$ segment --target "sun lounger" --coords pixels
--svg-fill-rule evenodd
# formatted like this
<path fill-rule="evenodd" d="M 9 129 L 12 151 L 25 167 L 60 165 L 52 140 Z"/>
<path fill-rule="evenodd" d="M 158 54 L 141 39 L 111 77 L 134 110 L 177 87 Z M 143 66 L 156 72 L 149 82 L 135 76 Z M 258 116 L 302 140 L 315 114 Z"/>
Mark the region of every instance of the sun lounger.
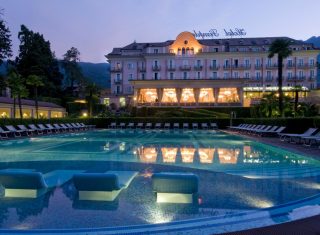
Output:
<path fill-rule="evenodd" d="M 72 131 L 79 131 L 79 127 L 75 127 L 68 123 L 65 123 L 65 127 L 66 126 Z"/>
<path fill-rule="evenodd" d="M 12 170 L 7 170 L 5 171 L 0 171 L 0 183 L 4 188 L 4 197 L 23 198 L 36 198 L 44 194 L 55 187 L 59 186 L 63 184 L 72 178 L 74 174 L 79 173 L 84 171 L 74 170 L 59 170 L 53 171 L 43 175 L 43 174 L 39 172 L 35 172 L 31 170 L 26 171 L 18 170 L 20 171 Z"/>
<path fill-rule="evenodd" d="M 317 142 L 320 138 L 320 130 L 319 132 L 312 136 L 302 137 L 301 138 L 302 141 L 305 146 L 310 146 L 314 143 L 315 144 L 317 144 Z"/>
<path fill-rule="evenodd" d="M 152 123 L 147 123 L 145 127 L 147 129 L 152 129 Z"/>
<path fill-rule="evenodd" d="M 164 128 L 165 129 L 170 129 L 171 125 L 170 123 L 165 123 Z"/>
<path fill-rule="evenodd" d="M 29 124 L 28 127 L 33 130 L 37 132 L 38 135 L 42 135 L 43 133 L 43 131 L 39 128 L 37 127 L 33 124 Z"/>
<path fill-rule="evenodd" d="M 213 129 L 218 129 L 218 127 L 216 123 L 210 123 L 210 128 Z"/>
<path fill-rule="evenodd" d="M 158 203 L 192 203 L 194 194 L 198 193 L 198 177 L 191 173 L 162 172 L 164 173 L 156 173 L 152 175 L 152 188 L 156 195 Z"/>
<path fill-rule="evenodd" d="M 79 124 L 71 123 L 68 125 L 70 125 L 74 128 L 76 129 L 74 130 L 81 131 L 88 129 L 88 128 L 82 126 Z"/>
<path fill-rule="evenodd" d="M 173 128 L 174 129 L 179 129 L 180 128 L 180 124 L 178 123 L 174 123 Z"/>
<path fill-rule="evenodd" d="M 10 125 L 6 125 L 5 127 L 14 134 L 14 137 L 21 137 L 23 133 L 26 133 L 26 131 L 22 130 L 17 130 L 14 126 Z"/>
<path fill-rule="evenodd" d="M 144 124 L 142 123 L 138 123 L 136 127 L 138 129 L 142 129 L 144 126 Z"/>
<path fill-rule="evenodd" d="M 81 127 L 88 129 L 95 129 L 96 127 L 96 125 L 87 125 L 83 123 L 75 123 Z"/>
<path fill-rule="evenodd" d="M 64 128 L 68 131 L 74 131 L 74 128 L 73 127 L 69 127 L 64 124 L 65 123 L 60 123 L 59 125 Z"/>
<path fill-rule="evenodd" d="M 52 134 L 53 128 L 51 128 L 47 127 L 42 124 L 38 124 L 39 129 L 40 129 L 48 134 Z"/>
<path fill-rule="evenodd" d="M 9 138 L 9 135 L 13 133 L 10 131 L 3 130 L 0 126 L 0 137 L 1 139 L 5 139 Z"/>
<path fill-rule="evenodd" d="M 189 123 L 183 123 L 183 129 L 189 129 Z"/>
<path fill-rule="evenodd" d="M 117 126 L 116 122 L 112 122 L 109 126 L 110 129 L 115 129 Z"/>
<path fill-rule="evenodd" d="M 318 129 L 316 128 L 309 128 L 309 129 L 304 132 L 305 133 L 299 134 L 283 133 L 279 133 L 280 139 L 282 141 L 288 140 L 290 142 L 299 143 L 302 137 L 308 137 L 313 135 Z"/>
<path fill-rule="evenodd" d="M 107 201 L 113 201 L 119 194 L 122 190 L 128 187 L 131 182 L 138 173 L 133 171 L 109 171 L 105 173 L 83 173 L 74 175 L 73 180 L 74 184 L 76 188 L 79 192 L 79 200 Z"/>
<path fill-rule="evenodd" d="M 161 129 L 162 125 L 161 123 L 156 123 L 155 125 L 155 129 Z"/>
<path fill-rule="evenodd" d="M 128 128 L 133 129 L 134 127 L 134 123 L 129 123 L 127 127 Z"/>
<path fill-rule="evenodd" d="M 124 129 L 126 126 L 126 124 L 124 123 L 120 123 L 118 127 L 121 129 Z"/>
<path fill-rule="evenodd" d="M 198 129 L 198 123 L 192 123 L 192 128 L 194 129 Z"/>
<path fill-rule="evenodd" d="M 26 136 L 30 136 L 34 134 L 35 130 L 29 129 L 24 125 L 17 125 L 19 129 L 25 131 L 25 133 L 28 135 Z"/>
<path fill-rule="evenodd" d="M 63 131 L 61 128 L 57 128 L 55 127 L 50 124 L 44 124 L 46 125 L 44 126 L 49 128 L 56 133 L 59 133 Z"/>
<path fill-rule="evenodd" d="M 201 123 L 201 128 L 204 129 L 208 129 L 210 127 L 206 124 L 208 123 Z"/>

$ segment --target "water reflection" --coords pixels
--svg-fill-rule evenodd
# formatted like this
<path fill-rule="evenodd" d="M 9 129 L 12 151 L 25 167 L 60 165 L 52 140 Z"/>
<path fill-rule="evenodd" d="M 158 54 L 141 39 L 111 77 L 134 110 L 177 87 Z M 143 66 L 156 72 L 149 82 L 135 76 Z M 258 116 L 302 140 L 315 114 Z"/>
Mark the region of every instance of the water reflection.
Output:
<path fill-rule="evenodd" d="M 166 148 L 165 147 L 161 148 L 161 149 L 163 160 L 163 162 L 168 163 L 174 163 L 176 162 L 176 158 L 178 150 L 178 148 Z"/>

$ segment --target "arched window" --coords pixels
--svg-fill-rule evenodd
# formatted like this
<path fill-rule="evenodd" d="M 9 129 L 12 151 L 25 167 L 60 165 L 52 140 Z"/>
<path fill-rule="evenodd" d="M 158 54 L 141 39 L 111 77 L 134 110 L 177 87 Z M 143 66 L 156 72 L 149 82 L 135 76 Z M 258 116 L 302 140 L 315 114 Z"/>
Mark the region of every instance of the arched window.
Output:
<path fill-rule="evenodd" d="M 185 55 L 186 51 L 185 48 L 182 48 L 182 55 Z"/>
<path fill-rule="evenodd" d="M 192 46 L 191 51 L 191 55 L 194 55 L 194 48 Z"/>
<path fill-rule="evenodd" d="M 189 55 L 190 55 L 190 51 L 188 46 L 186 49 L 186 54 Z"/>
<path fill-rule="evenodd" d="M 181 48 L 178 48 L 178 50 L 177 54 L 180 55 L 181 55 Z"/>

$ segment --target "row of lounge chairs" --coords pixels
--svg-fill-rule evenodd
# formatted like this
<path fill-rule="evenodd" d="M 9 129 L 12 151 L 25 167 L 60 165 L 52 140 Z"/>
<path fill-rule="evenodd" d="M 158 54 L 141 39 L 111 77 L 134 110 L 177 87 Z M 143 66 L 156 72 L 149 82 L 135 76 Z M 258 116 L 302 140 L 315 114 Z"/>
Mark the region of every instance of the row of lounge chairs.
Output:
<path fill-rule="evenodd" d="M 181 126 L 180 123 L 173 123 L 173 125 L 170 124 L 172 123 L 154 123 L 156 124 L 150 123 L 136 123 L 131 122 L 127 124 L 128 123 L 122 123 L 124 122 L 117 124 L 116 122 L 112 122 L 109 126 L 110 129 L 182 129 L 191 129 L 189 128 L 196 129 L 218 129 L 218 127 L 216 123 L 192 123 L 191 125 L 188 123 L 183 123 Z"/>
<path fill-rule="evenodd" d="M 17 125 L 16 127 L 12 125 L 6 125 L 4 128 L 0 127 L 0 139 L 7 139 L 11 137 L 18 138 L 16 137 L 29 136 L 38 135 L 49 134 L 58 133 L 69 132 L 80 131 L 89 130 L 95 128 L 95 126 L 93 125 L 86 125 L 83 123 L 63 123 L 61 124 L 29 124 L 28 126 L 24 125 Z"/>
<path fill-rule="evenodd" d="M 282 141 L 286 141 L 291 143 L 300 144 L 304 144 L 305 146 L 318 145 L 320 148 L 320 130 L 317 128 L 308 128 L 305 132 L 301 134 L 293 133 L 288 133 L 282 132 L 287 128 L 283 126 L 280 127 L 276 126 L 261 125 L 247 124 L 241 124 L 237 126 L 233 126 L 229 127 L 230 130 L 245 134 L 261 136 L 279 136 L 280 140 Z"/>
<path fill-rule="evenodd" d="M 57 170 L 44 174 L 31 169 L 5 169 L 0 171 L 0 184 L 4 189 L 3 197 L 10 198 L 37 198 L 56 187 L 61 185 L 72 179 L 75 187 L 79 193 L 79 200 L 94 201 L 114 201 L 121 191 L 129 186 L 132 181 L 139 173 L 135 171 L 108 171 L 104 173 L 86 173 L 82 170 Z M 156 194 L 158 203 L 192 203 L 195 195 L 198 191 L 198 177 L 191 173 L 171 172 L 153 173 L 152 180 L 152 189 Z"/>

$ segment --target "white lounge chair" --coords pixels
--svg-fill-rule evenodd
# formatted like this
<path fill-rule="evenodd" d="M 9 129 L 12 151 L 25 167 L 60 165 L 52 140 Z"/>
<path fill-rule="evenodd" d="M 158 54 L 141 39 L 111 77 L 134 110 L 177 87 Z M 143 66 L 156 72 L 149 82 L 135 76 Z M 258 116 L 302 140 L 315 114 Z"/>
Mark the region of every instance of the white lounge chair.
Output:
<path fill-rule="evenodd" d="M 69 127 L 65 124 L 64 123 L 60 123 L 59 125 L 64 128 L 68 131 L 74 131 L 74 128 L 73 127 Z"/>
<path fill-rule="evenodd" d="M 171 125 L 170 123 L 165 123 L 164 128 L 165 129 L 170 129 Z"/>
<path fill-rule="evenodd" d="M 173 128 L 174 129 L 179 129 L 180 128 L 180 124 L 178 123 L 174 123 Z"/>
<path fill-rule="evenodd" d="M 55 187 L 59 186 L 63 184 L 72 178 L 74 174 L 79 173 L 84 171 L 74 170 L 58 170 L 50 172 L 44 175 L 40 172 L 28 171 L 5 170 L 7 171 L 0 171 L 0 183 L 4 188 L 4 197 L 23 198 L 36 198 L 42 195 L 50 190 Z"/>
<path fill-rule="evenodd" d="M 145 127 L 147 129 L 152 129 L 152 123 L 147 123 Z"/>
<path fill-rule="evenodd" d="M 0 138 L 3 139 L 8 139 L 10 134 L 14 134 L 10 131 L 3 130 L 0 126 Z"/>
<path fill-rule="evenodd" d="M 302 137 L 308 137 L 313 135 L 318 129 L 316 128 L 309 128 L 309 129 L 304 132 L 305 133 L 299 134 L 283 133 L 279 133 L 280 139 L 282 141 L 288 140 L 290 142 L 299 143 Z"/>
<path fill-rule="evenodd" d="M 192 128 L 194 129 L 198 129 L 198 123 L 192 123 Z"/>
<path fill-rule="evenodd" d="M 217 123 L 210 123 L 210 128 L 213 129 L 218 129 Z"/>
<path fill-rule="evenodd" d="M 128 124 L 127 128 L 133 129 L 134 127 L 134 122 L 133 124 L 132 122 Z"/>
<path fill-rule="evenodd" d="M 79 192 L 79 200 L 107 201 L 112 201 L 116 199 L 116 198 L 122 190 L 128 187 L 131 182 L 138 173 L 133 171 L 109 171 L 105 173 L 83 173 L 74 175 L 73 180 L 74 184 L 76 188 Z"/>
<path fill-rule="evenodd" d="M 38 135 L 42 135 L 43 133 L 43 131 L 39 128 L 34 125 L 34 124 L 30 124 L 27 126 L 31 129 L 36 131 Z"/>
<path fill-rule="evenodd" d="M 49 128 L 55 132 L 55 133 L 59 133 L 63 131 L 60 127 L 58 128 L 55 127 L 50 124 L 45 124 L 45 126 Z"/>
<path fill-rule="evenodd" d="M 189 129 L 189 123 L 183 123 L 183 129 Z"/>
<path fill-rule="evenodd" d="M 116 122 L 112 122 L 109 126 L 110 129 L 115 129 L 117 126 Z"/>
<path fill-rule="evenodd" d="M 314 142 L 314 144 L 318 144 L 317 143 L 320 138 L 320 130 L 318 133 L 312 136 L 302 137 L 301 136 L 302 141 L 305 146 L 311 146 Z"/>
<path fill-rule="evenodd" d="M 26 136 L 30 136 L 34 134 L 35 130 L 29 129 L 24 125 L 17 125 L 19 129 L 25 131 L 25 133 L 28 135 Z"/>
<path fill-rule="evenodd" d="M 118 127 L 121 129 L 124 129 L 126 126 L 126 124 L 122 122 L 123 123 L 120 123 Z"/>
<path fill-rule="evenodd" d="M 14 126 L 10 125 L 6 125 L 5 127 L 14 134 L 14 137 L 21 137 L 23 133 L 26 133 L 26 131 L 22 130 L 17 130 Z"/>
<path fill-rule="evenodd" d="M 52 130 L 54 129 L 45 126 L 42 124 L 41 124 L 36 125 L 43 131 L 47 133 L 48 134 L 52 134 Z"/>
<path fill-rule="evenodd" d="M 138 123 L 136 127 L 138 129 L 142 129 L 144 126 L 144 124 L 142 123 Z"/>
<path fill-rule="evenodd" d="M 162 125 L 161 123 L 156 123 L 155 125 L 155 129 L 161 129 Z"/>
<path fill-rule="evenodd" d="M 206 129 L 206 131 L 209 127 L 207 123 L 201 123 L 201 127 L 202 129 Z"/>

